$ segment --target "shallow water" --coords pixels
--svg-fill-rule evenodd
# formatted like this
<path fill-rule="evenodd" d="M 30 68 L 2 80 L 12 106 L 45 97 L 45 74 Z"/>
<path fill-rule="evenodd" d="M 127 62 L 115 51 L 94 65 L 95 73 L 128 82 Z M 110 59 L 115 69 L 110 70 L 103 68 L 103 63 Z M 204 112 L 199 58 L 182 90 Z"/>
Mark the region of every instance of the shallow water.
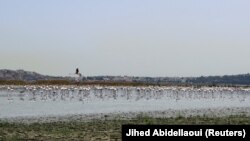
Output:
<path fill-rule="evenodd" d="M 201 88 L 183 87 L 112 87 L 90 86 L 76 87 L 78 86 L 0 86 L 0 118 L 30 117 L 62 116 L 72 114 L 97 114 L 102 113 L 133 112 L 141 112 L 162 111 L 170 109 L 173 110 L 198 109 L 221 108 L 233 108 L 235 107 L 250 108 L 250 89 L 236 88 L 222 88 L 217 87 L 211 88 L 205 87 Z"/>

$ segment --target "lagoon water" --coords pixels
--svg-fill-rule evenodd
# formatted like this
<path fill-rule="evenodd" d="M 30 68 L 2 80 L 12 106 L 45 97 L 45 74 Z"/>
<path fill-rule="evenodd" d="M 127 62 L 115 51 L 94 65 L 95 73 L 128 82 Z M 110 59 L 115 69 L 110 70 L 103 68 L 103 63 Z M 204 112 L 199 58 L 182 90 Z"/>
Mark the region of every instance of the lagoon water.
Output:
<path fill-rule="evenodd" d="M 238 88 L 216 87 L 203 87 L 199 88 L 187 87 L 125 87 L 87 86 L 0 86 L 0 118 L 32 117 L 61 116 L 80 114 L 100 114 L 117 113 L 140 112 L 151 112 L 155 111 L 200 109 L 233 108 L 250 108 L 250 88 Z"/>

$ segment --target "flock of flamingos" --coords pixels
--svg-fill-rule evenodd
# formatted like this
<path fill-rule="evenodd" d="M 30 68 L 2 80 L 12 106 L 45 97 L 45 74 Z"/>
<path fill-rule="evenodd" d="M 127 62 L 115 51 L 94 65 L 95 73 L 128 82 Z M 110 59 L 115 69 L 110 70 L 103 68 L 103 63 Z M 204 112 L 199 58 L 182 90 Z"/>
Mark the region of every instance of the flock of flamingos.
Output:
<path fill-rule="evenodd" d="M 190 110 L 197 109 L 203 112 L 206 111 L 202 109 L 216 108 L 214 109 L 223 108 L 231 108 L 231 109 L 240 107 L 244 111 L 242 112 L 250 113 L 250 87 L 200 87 L 160 86 L 140 86 L 136 87 L 128 86 L 108 86 L 92 85 L 86 86 L 62 85 L 28 85 L 24 86 L 4 85 L 0 87 L 0 110 L 2 111 L 0 114 L 0 119 L 4 117 L 14 117 L 31 115 L 32 116 L 36 116 L 41 114 L 45 116 L 52 114 L 64 115 L 71 114 L 97 114 L 101 113 L 130 112 L 140 112 L 173 110 Z M 228 113 L 230 114 L 233 112 L 229 110 Z M 239 112 L 238 108 L 235 112 Z M 217 114 L 221 114 L 220 110 Z"/>
<path fill-rule="evenodd" d="M 220 99 L 227 98 L 240 98 L 243 102 L 250 94 L 250 88 L 230 87 L 202 87 L 198 88 L 192 87 L 179 87 L 175 86 L 171 87 L 160 87 L 156 86 L 142 87 L 108 86 L 49 86 L 51 85 L 38 86 L 34 85 L 34 86 L 29 85 L 25 86 L 13 86 L 0 86 L 0 91 L 2 96 L 4 95 L 8 97 L 8 100 L 13 100 L 14 98 L 18 98 L 21 100 L 54 100 L 52 101 L 61 100 L 77 100 L 81 101 L 95 99 L 103 99 L 101 100 L 110 99 L 117 99 L 121 98 L 129 100 L 152 99 L 160 99 L 164 97 L 173 98 L 171 99 L 179 100 L 183 98 L 188 99 L 197 99 L 222 98 Z"/>

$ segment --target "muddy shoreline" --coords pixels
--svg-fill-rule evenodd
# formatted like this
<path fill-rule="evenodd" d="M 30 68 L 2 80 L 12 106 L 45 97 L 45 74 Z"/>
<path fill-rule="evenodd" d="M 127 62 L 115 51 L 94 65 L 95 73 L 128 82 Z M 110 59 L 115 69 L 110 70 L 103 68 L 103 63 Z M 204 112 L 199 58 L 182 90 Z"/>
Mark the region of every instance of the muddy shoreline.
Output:
<path fill-rule="evenodd" d="M 27 123 L 25 124 L 36 123 L 40 123 L 61 122 L 89 122 L 97 120 L 129 120 L 140 117 L 140 116 L 144 117 L 159 118 L 170 118 L 187 117 L 185 118 L 192 117 L 201 117 L 214 118 L 232 116 L 245 116 L 250 117 L 250 108 L 234 107 L 236 108 L 227 108 L 205 109 L 197 109 L 179 110 L 175 110 L 171 109 L 163 111 L 137 112 L 130 112 L 126 113 L 122 112 L 112 113 L 88 114 L 82 114 L 62 115 L 58 115 L 36 116 L 28 116 L 20 117 L 4 118 L 0 118 L 1 123 L 2 122 Z"/>

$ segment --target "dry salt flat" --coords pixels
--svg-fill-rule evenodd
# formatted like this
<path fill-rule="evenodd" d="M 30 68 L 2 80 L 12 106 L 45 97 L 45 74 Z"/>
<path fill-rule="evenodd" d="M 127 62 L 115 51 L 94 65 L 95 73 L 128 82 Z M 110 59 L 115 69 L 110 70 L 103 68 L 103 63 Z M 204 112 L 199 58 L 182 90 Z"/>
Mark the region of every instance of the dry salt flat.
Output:
<path fill-rule="evenodd" d="M 0 86 L 0 120 L 17 121 L 37 121 L 42 122 L 62 120 L 87 120 L 95 118 L 105 119 L 114 117 L 131 118 L 136 116 L 139 114 L 146 114 L 150 116 L 159 117 L 192 116 L 200 115 L 213 116 L 237 115 L 239 114 L 250 115 L 250 88 L 216 87 L 203 87 L 199 88 L 189 87 L 179 87 L 175 86 L 171 87 L 155 87 L 151 86 L 147 87 L 105 86 L 46 86 L 47 85 L 35 86 L 31 85 L 27 86 L 19 86 L 7 85 L 5 86 Z"/>

